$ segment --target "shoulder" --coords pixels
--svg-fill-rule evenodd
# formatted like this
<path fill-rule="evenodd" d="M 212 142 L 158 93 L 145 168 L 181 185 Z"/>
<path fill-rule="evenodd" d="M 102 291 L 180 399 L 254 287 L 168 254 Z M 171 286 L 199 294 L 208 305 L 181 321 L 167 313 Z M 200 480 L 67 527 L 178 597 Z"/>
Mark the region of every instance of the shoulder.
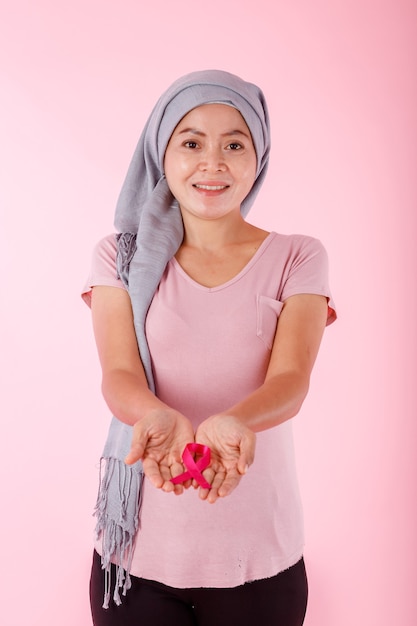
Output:
<path fill-rule="evenodd" d="M 91 289 L 95 286 L 107 286 L 120 288 L 124 289 L 124 286 L 118 275 L 116 264 L 117 246 L 117 235 L 113 233 L 100 239 L 93 249 L 89 274 L 86 282 L 82 291 L 82 296 L 85 302 L 90 306 L 91 298 Z"/>
<path fill-rule="evenodd" d="M 301 252 L 299 251 L 320 252 L 325 250 L 325 249 L 321 241 L 317 238 L 312 236 L 300 234 L 281 234 L 273 231 L 270 235 L 271 245 L 275 248 L 290 252 Z"/>
<path fill-rule="evenodd" d="M 102 259 L 101 260 L 109 262 L 114 261 L 115 264 L 117 249 L 117 237 L 116 233 L 112 233 L 100 239 L 96 244 L 93 249 L 93 261 Z"/>
<path fill-rule="evenodd" d="M 283 268 L 283 273 L 280 294 L 280 300 L 285 301 L 291 296 L 302 294 L 322 295 L 327 297 L 329 305 L 329 323 L 336 317 L 334 304 L 332 299 L 329 281 L 329 264 L 327 252 L 322 242 L 316 237 L 298 234 L 284 235 L 273 233 L 272 245 Z"/>
<path fill-rule="evenodd" d="M 271 262 L 279 264 L 284 267 L 289 271 L 306 262 L 313 262 L 327 266 L 328 260 L 326 249 L 320 240 L 314 237 L 300 234 L 280 234 L 272 231 L 266 241 L 265 251 Z"/>

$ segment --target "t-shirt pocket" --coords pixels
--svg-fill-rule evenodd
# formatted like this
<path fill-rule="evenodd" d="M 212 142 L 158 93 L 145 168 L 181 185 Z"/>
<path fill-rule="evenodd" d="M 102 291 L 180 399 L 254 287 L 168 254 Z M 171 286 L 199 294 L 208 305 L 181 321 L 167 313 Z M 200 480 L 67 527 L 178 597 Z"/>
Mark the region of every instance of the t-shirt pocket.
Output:
<path fill-rule="evenodd" d="M 257 297 L 257 336 L 262 339 L 269 350 L 271 351 L 275 335 L 278 318 L 283 307 L 283 302 L 274 299 L 270 297 L 258 294 Z"/>

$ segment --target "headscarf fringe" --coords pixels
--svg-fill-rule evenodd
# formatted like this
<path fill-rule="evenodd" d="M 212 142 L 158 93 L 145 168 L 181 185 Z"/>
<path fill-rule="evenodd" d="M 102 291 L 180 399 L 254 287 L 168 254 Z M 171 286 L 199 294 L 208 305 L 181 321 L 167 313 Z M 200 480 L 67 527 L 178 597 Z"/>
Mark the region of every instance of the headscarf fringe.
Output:
<path fill-rule="evenodd" d="M 124 597 L 131 586 L 130 570 L 133 556 L 136 534 L 139 527 L 139 514 L 142 498 L 143 472 L 127 465 L 118 459 L 101 457 L 100 466 L 100 484 L 94 514 L 97 519 L 95 530 L 96 539 L 100 540 L 102 547 L 101 564 L 104 571 L 105 584 L 103 608 L 108 609 L 111 595 L 111 564 L 116 565 L 116 577 L 114 588 L 113 599 L 116 605 L 121 605 L 120 589 Z M 116 497 L 112 487 L 115 483 L 118 487 Z M 134 510 L 130 511 L 131 504 L 134 503 Z M 112 491 L 111 504 L 109 495 Z"/>

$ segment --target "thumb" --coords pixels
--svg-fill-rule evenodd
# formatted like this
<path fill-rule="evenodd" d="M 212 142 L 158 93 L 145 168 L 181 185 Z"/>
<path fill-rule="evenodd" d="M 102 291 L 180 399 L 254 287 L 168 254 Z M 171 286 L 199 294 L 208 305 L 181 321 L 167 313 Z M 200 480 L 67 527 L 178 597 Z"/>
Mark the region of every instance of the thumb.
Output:
<path fill-rule="evenodd" d="M 142 458 L 144 454 L 149 437 L 147 433 L 136 424 L 133 431 L 131 446 L 130 450 L 128 454 L 125 458 L 125 463 L 129 465 L 133 464 Z"/>
<path fill-rule="evenodd" d="M 250 466 L 254 460 L 256 438 L 255 434 L 250 431 L 243 436 L 241 441 L 240 448 L 240 454 L 237 466 L 238 472 L 242 475 L 246 474 Z"/>

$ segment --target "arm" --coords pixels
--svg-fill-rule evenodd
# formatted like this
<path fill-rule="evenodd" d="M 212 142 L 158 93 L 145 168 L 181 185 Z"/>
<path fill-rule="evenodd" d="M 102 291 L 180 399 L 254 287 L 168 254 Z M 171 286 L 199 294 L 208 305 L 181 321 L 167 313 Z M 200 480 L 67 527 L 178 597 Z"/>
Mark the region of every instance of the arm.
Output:
<path fill-rule="evenodd" d="M 230 493 L 234 489 L 254 458 L 255 433 L 278 425 L 296 415 L 300 409 L 308 391 L 311 372 L 317 355 L 327 318 L 327 300 L 324 296 L 302 294 L 287 298 L 279 318 L 269 364 L 264 383 L 251 394 L 235 405 L 219 414 L 210 417 L 201 424 L 196 434 L 196 440 L 210 447 L 214 453 L 214 461 L 211 468 L 207 470 L 206 478 L 212 485 L 212 490 L 200 490 L 200 496 L 211 502 Z"/>
<path fill-rule="evenodd" d="M 179 494 L 184 490 L 182 485 L 173 485 L 169 480 L 183 471 L 181 455 L 186 444 L 194 440 L 194 433 L 190 422 L 182 415 L 162 402 L 149 390 L 138 350 L 129 295 L 125 290 L 114 287 L 97 286 L 93 288 L 91 307 L 92 311 L 94 332 L 102 371 L 102 392 L 107 404 L 112 412 L 117 418 L 133 427 L 132 447 L 125 463 L 133 463 L 141 459 L 147 476 L 156 487 Z"/>
<path fill-rule="evenodd" d="M 223 415 L 234 415 L 255 432 L 276 426 L 297 414 L 308 392 L 310 377 L 319 349 L 327 318 L 327 299 L 322 296 L 302 294 L 290 297 L 285 303 L 280 314 L 270 360 L 264 384 L 241 402 L 227 410 Z"/>

